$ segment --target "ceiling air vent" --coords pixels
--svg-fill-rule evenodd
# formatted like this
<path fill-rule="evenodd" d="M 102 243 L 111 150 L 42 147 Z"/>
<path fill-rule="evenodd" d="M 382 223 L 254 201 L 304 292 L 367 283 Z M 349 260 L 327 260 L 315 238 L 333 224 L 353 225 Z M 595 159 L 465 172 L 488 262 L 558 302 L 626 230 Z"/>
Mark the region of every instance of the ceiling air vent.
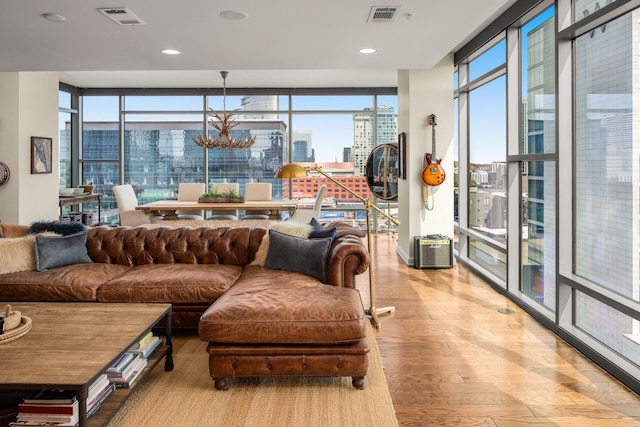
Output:
<path fill-rule="evenodd" d="M 393 22 L 395 18 L 400 7 L 398 6 L 393 6 L 379 7 L 375 6 L 371 8 L 369 17 L 367 22 L 378 23 L 389 23 Z"/>
<path fill-rule="evenodd" d="M 111 8 L 98 8 L 98 11 L 107 17 L 115 22 L 120 25 L 145 25 L 145 22 L 139 18 L 132 12 L 129 9 L 120 7 L 115 7 Z"/>

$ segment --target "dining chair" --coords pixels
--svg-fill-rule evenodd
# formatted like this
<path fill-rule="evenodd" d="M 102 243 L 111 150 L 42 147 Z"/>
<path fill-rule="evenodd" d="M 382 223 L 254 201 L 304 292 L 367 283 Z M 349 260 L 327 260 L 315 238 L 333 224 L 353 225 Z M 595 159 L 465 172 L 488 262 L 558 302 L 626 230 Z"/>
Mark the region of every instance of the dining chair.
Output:
<path fill-rule="evenodd" d="M 206 220 L 238 220 L 238 210 L 212 210 L 210 215 Z M 213 187 L 217 192 L 222 193 L 229 191 L 239 192 L 239 183 L 214 183 Z"/>
<path fill-rule="evenodd" d="M 206 187 L 205 183 L 180 183 L 178 191 L 178 201 L 197 201 L 200 195 L 204 194 Z M 177 210 L 178 219 L 183 220 L 203 220 L 204 218 L 202 210 Z"/>
<path fill-rule="evenodd" d="M 272 190 L 272 184 L 270 183 L 258 182 L 260 183 L 245 183 L 245 201 L 254 201 L 271 200 Z M 242 220 L 268 220 L 271 214 L 271 210 L 246 210 Z"/>
<path fill-rule="evenodd" d="M 327 187 L 325 184 L 320 186 L 316 195 L 314 206 L 312 209 L 296 209 L 289 219 L 291 221 L 302 223 L 309 223 L 313 217 L 314 218 L 319 219 L 319 217 Z"/>
<path fill-rule="evenodd" d="M 134 210 L 137 205 L 138 207 L 138 200 L 132 185 L 127 184 L 113 186 L 112 189 L 118 206 L 120 219 L 120 225 L 125 226 L 136 226 L 146 224 L 153 222 L 158 222 L 163 220 L 163 216 L 149 216 L 143 211 Z"/>

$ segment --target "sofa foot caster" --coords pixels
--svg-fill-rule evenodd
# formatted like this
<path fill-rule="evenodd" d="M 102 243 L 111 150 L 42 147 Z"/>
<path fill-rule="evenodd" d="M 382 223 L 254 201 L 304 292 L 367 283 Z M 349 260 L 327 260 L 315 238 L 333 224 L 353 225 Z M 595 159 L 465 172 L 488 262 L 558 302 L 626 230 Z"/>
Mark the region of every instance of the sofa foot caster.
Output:
<path fill-rule="evenodd" d="M 357 377 L 352 377 L 352 383 L 353 387 L 354 387 L 361 390 L 364 388 L 364 378 L 363 376 L 359 376 Z"/>
<path fill-rule="evenodd" d="M 214 379 L 214 384 L 216 389 L 219 390 L 228 390 L 227 382 L 226 379 Z"/>

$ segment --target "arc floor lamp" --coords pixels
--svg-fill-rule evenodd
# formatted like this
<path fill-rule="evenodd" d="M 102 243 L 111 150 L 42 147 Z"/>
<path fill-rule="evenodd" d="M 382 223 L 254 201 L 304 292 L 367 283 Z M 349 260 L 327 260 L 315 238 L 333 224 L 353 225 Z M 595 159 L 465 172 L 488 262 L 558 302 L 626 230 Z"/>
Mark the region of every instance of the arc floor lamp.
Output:
<path fill-rule="evenodd" d="M 378 317 L 381 314 L 390 313 L 394 311 L 396 307 L 375 308 L 373 262 L 374 259 L 373 248 L 371 240 L 371 214 L 375 212 L 380 214 L 392 223 L 399 227 L 399 221 L 377 207 L 370 198 L 365 198 L 330 175 L 317 165 L 306 167 L 293 163 L 282 166 L 275 174 L 275 178 L 281 178 L 285 179 L 294 178 L 304 178 L 309 176 L 309 172 L 316 172 L 331 181 L 361 201 L 365 205 L 366 217 L 367 243 L 370 256 L 369 277 L 370 305 L 367 313 L 376 329 L 380 329 L 380 321 Z"/>

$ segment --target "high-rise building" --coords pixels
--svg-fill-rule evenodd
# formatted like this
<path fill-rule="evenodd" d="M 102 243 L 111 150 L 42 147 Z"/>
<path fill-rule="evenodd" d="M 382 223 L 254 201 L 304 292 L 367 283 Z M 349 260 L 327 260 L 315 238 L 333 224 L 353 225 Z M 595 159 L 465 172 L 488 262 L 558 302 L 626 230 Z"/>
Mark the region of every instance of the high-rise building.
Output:
<path fill-rule="evenodd" d="M 357 176 L 364 176 L 367 159 L 372 150 L 377 146 L 385 143 L 396 142 L 397 134 L 397 115 L 392 106 L 378 106 L 377 110 L 374 115 L 374 110 L 366 108 L 364 113 L 355 114 L 353 118 L 354 126 L 354 141 L 352 155 L 355 168 L 353 173 Z"/>
<path fill-rule="evenodd" d="M 312 142 L 312 130 L 293 129 L 292 132 L 293 149 L 292 158 L 292 162 L 311 162 L 315 161 L 313 153 Z"/>
<path fill-rule="evenodd" d="M 261 119 L 278 120 L 278 113 L 267 113 L 266 111 L 278 111 L 278 96 L 245 96 L 240 99 L 242 110 L 251 111 L 263 111 L 260 113 L 256 113 L 242 114 L 242 118 L 247 119 Z"/>

